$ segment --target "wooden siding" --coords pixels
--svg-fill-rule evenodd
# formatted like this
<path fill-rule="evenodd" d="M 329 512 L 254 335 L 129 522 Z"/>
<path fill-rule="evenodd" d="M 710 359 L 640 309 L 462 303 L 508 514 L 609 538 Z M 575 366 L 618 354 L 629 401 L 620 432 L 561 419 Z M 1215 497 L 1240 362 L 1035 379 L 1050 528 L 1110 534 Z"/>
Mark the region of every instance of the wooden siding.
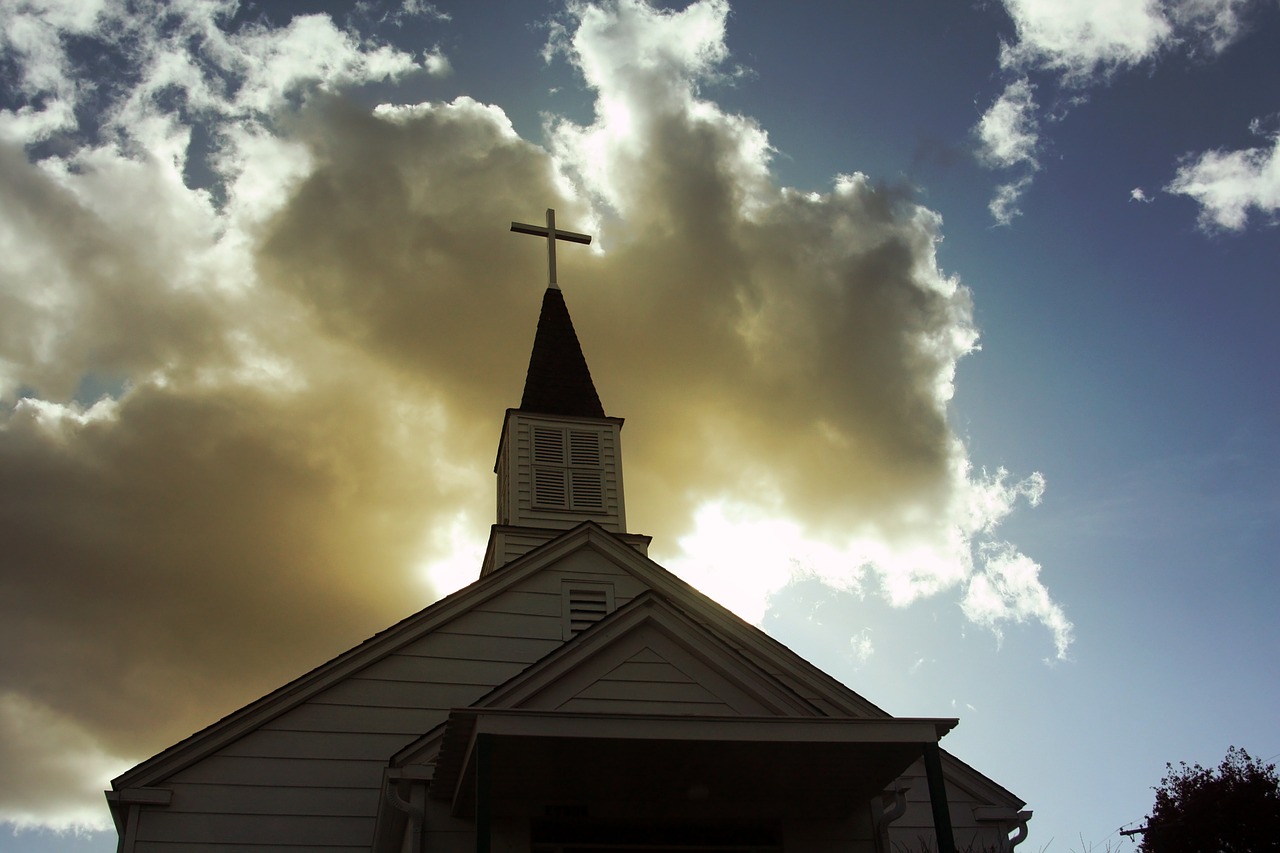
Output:
<path fill-rule="evenodd" d="M 907 808 L 903 816 L 889 825 L 888 835 L 891 853 L 921 853 L 937 849 L 926 775 L 922 761 L 917 761 L 894 785 L 909 788 L 906 796 Z M 996 825 L 975 821 L 974 807 L 989 805 L 949 779 L 947 783 L 947 800 L 957 850 L 978 853 L 986 851 L 1004 851 L 1007 847 L 1008 835 Z"/>
<path fill-rule="evenodd" d="M 158 783 L 175 792 L 168 808 L 140 807 L 134 851 L 314 851 L 368 850 L 384 772 L 389 757 L 446 719 L 449 709 L 474 703 L 563 645 L 563 588 L 566 582 L 610 584 L 615 608 L 623 608 L 650 586 L 594 547 L 582 547 L 426 634 L 407 642 L 208 756 Z M 697 714 L 769 713 L 726 668 L 713 668 L 702 656 L 656 630 L 653 638 L 624 647 L 574 671 L 530 706 L 577 711 Z M 828 714 L 841 710 L 823 698 L 819 680 L 788 671 L 787 653 L 755 650 L 748 629 L 723 630 L 709 614 L 700 619 L 751 662 Z M 890 840 L 915 848 L 920 837 L 933 838 L 923 769 L 918 765 L 903 779 L 911 784 L 907 814 L 890 828 Z M 949 791 L 960 849 L 977 839 L 977 847 L 998 849 L 999 830 L 973 821 L 973 806 L 980 803 L 957 786 Z M 474 834 L 452 818 L 431 828 L 430 851 L 445 853 L 474 849 Z M 832 843 L 843 838 L 843 850 L 860 849 L 862 843 L 843 830 L 832 835 Z"/>
<path fill-rule="evenodd" d="M 505 511 L 500 509 L 499 518 L 509 518 L 506 524 L 567 529 L 589 519 L 612 532 L 625 532 L 620 463 L 620 433 L 618 424 L 591 420 L 553 419 L 513 413 L 509 418 L 503 449 L 505 457 L 498 466 L 505 474 L 507 497 Z M 535 508 L 532 491 L 533 473 L 531 437 L 533 426 L 589 431 L 599 434 L 601 468 L 603 475 L 603 510 L 596 512 Z"/>
<path fill-rule="evenodd" d="M 561 673 L 517 702 L 518 707 L 580 712 L 697 715 L 765 715 L 779 712 L 779 707 L 751 682 L 751 673 L 735 669 L 714 655 L 697 652 L 668 632 L 672 629 L 646 619 L 615 636 L 606 635 L 601 638 L 602 646 L 592 649 L 589 656 L 575 661 L 571 671 Z M 801 709 L 796 703 L 791 712 Z"/>
<path fill-rule="evenodd" d="M 311 848 L 317 844 L 340 849 L 369 849 L 374 820 L 372 816 L 355 818 L 311 815 L 303 819 L 288 815 L 200 814 L 175 812 L 171 810 L 150 811 L 148 820 L 139 822 L 138 842 L 160 842 L 175 838 L 198 839 L 214 839 L 232 849 L 248 849 L 271 847 Z"/>
<path fill-rule="evenodd" d="M 172 804 L 165 808 L 144 808 L 139 813 L 136 851 L 170 850 L 368 849 L 383 773 L 390 756 L 444 720 L 450 708 L 469 705 L 562 644 L 562 585 L 565 580 L 611 583 L 619 606 L 645 590 L 644 584 L 589 548 L 501 593 L 428 634 L 405 645 L 224 747 L 220 752 L 174 774 L 162 784 L 175 792 Z M 473 833 L 465 838 L 450 837 L 444 848 L 474 845 Z"/>

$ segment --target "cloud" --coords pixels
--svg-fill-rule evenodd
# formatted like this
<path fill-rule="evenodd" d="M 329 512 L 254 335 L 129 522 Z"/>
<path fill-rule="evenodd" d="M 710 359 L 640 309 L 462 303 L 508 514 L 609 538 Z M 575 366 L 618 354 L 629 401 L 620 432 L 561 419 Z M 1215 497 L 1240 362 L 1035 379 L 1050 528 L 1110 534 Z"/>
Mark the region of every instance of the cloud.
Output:
<path fill-rule="evenodd" d="M 1005 0 L 1004 5 L 1015 27 L 1016 40 L 1002 46 L 1000 60 L 1003 68 L 1016 69 L 1038 68 L 1062 75 L 1069 84 L 1088 85 L 1097 77 L 1147 62 L 1166 49 L 1220 53 L 1239 37 L 1245 29 L 1242 15 L 1250 3 L 1246 0 L 1116 0 L 1081 2 L 1077 0 Z"/>
<path fill-rule="evenodd" d="M 980 156 L 990 165 L 1001 168 L 1025 165 L 1034 169 L 1039 166 L 1036 157 L 1037 131 L 1036 107 L 1031 83 L 1024 77 L 1009 83 L 1000 98 L 983 116 L 976 128 L 980 144 Z"/>
<path fill-rule="evenodd" d="M 984 115 L 975 129 L 979 144 L 978 154 L 980 161 L 992 168 L 1008 169 L 1020 167 L 1024 173 L 1021 177 L 999 186 L 989 205 L 989 211 L 998 225 L 1008 225 L 1021 213 L 1019 202 L 1022 194 L 1030 185 L 1033 175 L 1040 168 L 1037 156 L 1039 126 L 1033 92 L 1035 88 L 1026 77 L 1020 77 L 1007 85 L 1002 95 Z"/>
<path fill-rule="evenodd" d="M 438 46 L 425 54 L 424 61 L 425 66 L 429 73 L 435 76 L 446 76 L 452 73 L 452 67 L 450 61 Z"/>
<path fill-rule="evenodd" d="M 968 579 L 961 608 L 969 619 L 992 630 L 1001 637 L 1001 623 L 1008 621 L 1022 622 L 1033 619 L 1049 627 L 1054 634 L 1057 657 L 1064 658 L 1073 640 L 1073 627 L 1059 605 L 1053 602 L 1039 578 L 1041 567 L 1033 560 L 1004 543 L 991 543 L 984 549 L 982 570 Z"/>
<path fill-rule="evenodd" d="M 1189 158 L 1180 165 L 1174 178 L 1165 188 L 1167 192 L 1189 196 L 1201 205 L 1199 220 L 1203 228 L 1239 231 L 1247 226 L 1251 208 L 1274 222 L 1275 215 L 1280 209 L 1280 133 L 1273 133 L 1268 146 L 1234 151 L 1209 151 Z"/>
<path fill-rule="evenodd" d="M 1244 34 L 1249 0 L 1009 0 L 1004 0 L 1004 7 L 1014 27 L 1015 39 L 1002 43 L 998 63 L 1008 78 L 1003 92 L 984 113 L 974 129 L 979 141 L 978 158 L 991 169 L 1028 168 L 1032 170 L 998 187 L 989 208 L 997 224 L 1007 224 L 1020 213 L 1016 203 L 1031 181 L 1037 165 L 1034 152 L 1041 144 L 1041 116 L 1052 115 L 1058 120 L 1087 99 L 1087 91 L 1117 74 L 1168 57 L 1183 55 L 1213 58 L 1224 51 Z M 1047 105 L 1037 105 L 1031 97 L 1033 74 L 1057 91 Z"/>
<path fill-rule="evenodd" d="M 1005 8 L 1014 24 L 1017 40 L 1002 46 L 1000 61 L 1004 68 L 1040 68 L 1061 73 L 1070 80 L 1085 82 L 1095 75 L 1148 60 L 1173 35 L 1173 28 L 1159 2 L 1155 0 L 1120 0 L 1116 2 L 1071 2 L 1067 0 L 1005 0 Z"/>
<path fill-rule="evenodd" d="M 997 225 L 1008 226 L 1014 218 L 1021 215 L 1019 204 L 1022 194 L 1030 185 L 1032 181 L 1032 175 L 1026 175 L 1014 181 L 999 185 L 988 206 L 989 211 Z"/>
<path fill-rule="evenodd" d="M 980 576 L 994 587 L 972 618 L 995 630 L 1003 621 L 1041 620 L 1064 654 L 1070 627 L 1038 579 L 1010 545 L 987 557 L 1002 519 L 1039 499 L 1043 480 L 974 472 L 946 417 L 958 360 L 977 347 L 969 290 L 936 266 L 939 216 L 859 173 L 838 176 L 825 194 L 797 193 L 773 181 L 767 132 L 750 118 L 726 112 L 703 93 L 726 76 L 725 4 L 707 1 L 670 14 L 633 1 L 569 7 L 554 48 L 576 65 L 596 100 L 592 123 L 552 122 L 546 147 L 521 139 L 500 107 L 470 99 L 369 108 L 345 90 L 423 67 L 408 55 L 317 17 L 231 28 L 228 5 L 167 5 L 168 24 L 133 22 L 130 64 L 110 52 L 118 7 L 103 4 L 82 33 L 122 63 L 87 101 L 87 71 L 47 38 L 19 58 L 45 67 L 3 112 L 0 302 L 0 626 L 0 752 L 18 762 L 0 792 L 0 818 L 64 825 L 84 820 L 83 775 L 148 755 L 432 600 L 426 577 L 456 576 L 461 529 L 482 537 L 491 513 L 492 459 L 502 410 L 518 399 L 539 299 L 539 247 L 507 235 L 504 225 L 554 206 L 565 226 L 599 235 L 596 247 L 560 253 L 560 277 L 607 411 L 626 416 L 630 527 L 655 535 L 655 552 L 696 579 L 736 555 L 728 604 L 758 621 L 772 593 L 799 576 L 880 596 L 897 606 L 947 591 L 968 600 Z M 36 90 L 77 102 L 76 125 L 23 123 L 23 110 L 45 110 Z M 7 23 L 65 33 L 73 23 L 12 13 Z M 11 742 L 35 717 L 49 721 L 34 745 Z"/>

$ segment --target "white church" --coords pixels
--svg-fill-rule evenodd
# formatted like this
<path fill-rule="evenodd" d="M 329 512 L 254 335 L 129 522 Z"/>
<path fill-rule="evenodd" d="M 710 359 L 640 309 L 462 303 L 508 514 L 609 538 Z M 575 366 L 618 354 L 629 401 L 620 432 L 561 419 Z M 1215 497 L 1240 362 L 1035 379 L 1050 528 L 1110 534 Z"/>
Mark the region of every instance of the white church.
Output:
<path fill-rule="evenodd" d="M 235 851 L 339 851 L 373 853 L 802 853 L 1010 852 L 1025 837 L 1030 813 L 1018 797 L 939 747 L 956 719 L 893 717 L 647 558 L 649 538 L 626 530 L 620 418 L 605 416 L 555 276 L 555 241 L 590 242 L 587 236 L 557 230 L 551 210 L 545 227 L 513 223 L 512 230 L 546 237 L 550 270 L 520 406 L 505 414 L 497 452 L 497 516 L 477 580 L 124 773 L 106 794 L 124 853 Z"/>

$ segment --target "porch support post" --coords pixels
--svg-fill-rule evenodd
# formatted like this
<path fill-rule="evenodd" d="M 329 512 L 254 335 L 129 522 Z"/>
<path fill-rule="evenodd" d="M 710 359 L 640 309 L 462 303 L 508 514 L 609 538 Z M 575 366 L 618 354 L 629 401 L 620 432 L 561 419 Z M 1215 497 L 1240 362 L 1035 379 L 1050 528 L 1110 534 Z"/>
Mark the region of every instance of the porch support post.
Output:
<path fill-rule="evenodd" d="M 491 736 L 487 734 L 478 734 L 476 738 L 475 755 L 476 766 L 475 771 L 476 795 L 475 815 L 476 827 L 476 853 L 490 853 L 491 841 L 490 833 L 491 811 L 490 794 L 491 772 L 491 753 L 492 749 Z"/>
<path fill-rule="evenodd" d="M 956 853 L 952 824 L 951 823 L 940 754 L 940 748 L 936 742 L 924 744 L 923 753 L 936 836 L 938 853 Z"/>

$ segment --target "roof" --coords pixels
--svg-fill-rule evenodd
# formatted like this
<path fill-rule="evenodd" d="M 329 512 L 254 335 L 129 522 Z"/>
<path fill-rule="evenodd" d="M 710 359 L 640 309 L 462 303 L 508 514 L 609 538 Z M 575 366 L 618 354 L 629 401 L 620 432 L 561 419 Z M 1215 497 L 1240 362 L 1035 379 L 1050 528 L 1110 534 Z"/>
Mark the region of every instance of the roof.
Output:
<path fill-rule="evenodd" d="M 600 418 L 605 416 L 561 291 L 549 287 L 544 295 L 520 409 L 532 413 Z"/>
<path fill-rule="evenodd" d="M 645 583 L 656 595 L 643 596 L 550 655 L 543 664 L 495 689 L 489 698 L 494 701 L 511 690 L 533 684 L 541 669 L 590 651 L 594 643 L 605 640 L 607 631 L 624 626 L 630 616 L 660 611 L 672 618 L 694 621 L 745 664 L 776 679 L 785 672 L 786 692 L 798 688 L 809 701 L 825 707 L 822 714 L 885 720 L 891 716 L 760 630 L 735 615 L 598 525 L 587 521 L 510 563 L 503 572 L 492 574 L 440 600 L 333 659 L 134 767 L 111 782 L 116 791 L 155 786 L 180 770 L 206 758 L 269 721 L 427 633 L 435 631 L 463 613 L 582 548 L 592 549 Z M 1021 807 L 1023 801 L 943 751 L 948 774 L 958 773 L 968 786 Z M 421 749 L 428 736 L 402 750 L 402 754 Z M 756 695 L 763 696 L 762 688 L 757 680 Z"/>
<path fill-rule="evenodd" d="M 593 548 L 668 598 L 678 597 L 684 607 L 721 631 L 736 648 L 753 650 L 773 670 L 786 671 L 813 691 L 849 713 L 885 717 L 890 716 L 755 627 L 751 626 L 653 561 L 642 555 L 619 537 L 588 521 L 508 564 L 503 571 L 489 575 L 436 602 L 267 695 L 234 712 L 145 761 L 113 780 L 112 787 L 118 789 L 156 785 L 177 771 L 200 760 L 347 677 L 515 585 L 528 576 L 582 548 Z"/>

